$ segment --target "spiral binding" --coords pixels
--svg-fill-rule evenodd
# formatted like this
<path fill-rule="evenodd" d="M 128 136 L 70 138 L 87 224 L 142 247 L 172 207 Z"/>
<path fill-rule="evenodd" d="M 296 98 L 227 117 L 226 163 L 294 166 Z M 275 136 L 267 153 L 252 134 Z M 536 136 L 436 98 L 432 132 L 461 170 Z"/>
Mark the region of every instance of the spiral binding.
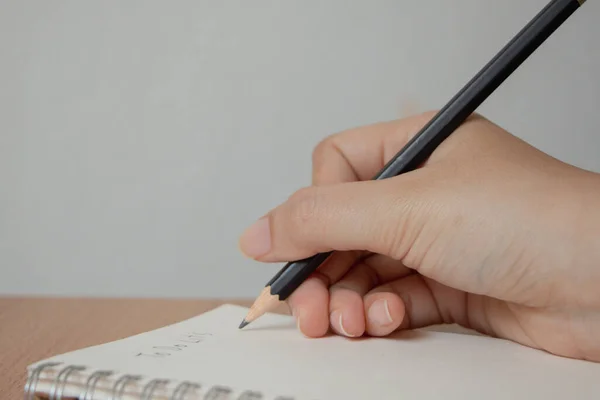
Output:
<path fill-rule="evenodd" d="M 88 379 L 84 391 L 80 397 L 80 400 L 93 400 L 95 390 L 95 386 L 100 379 L 105 378 L 110 376 L 115 372 L 111 371 L 95 371 Z"/>
<path fill-rule="evenodd" d="M 32 372 L 27 381 L 25 385 L 24 392 L 24 400 L 35 400 L 35 393 L 38 381 L 40 376 L 44 369 L 54 367 L 60 365 L 60 363 L 44 363 L 35 368 Z"/>
<path fill-rule="evenodd" d="M 62 369 L 55 379 L 54 383 L 50 390 L 49 396 L 50 400 L 61 400 L 63 391 L 66 384 L 68 380 L 70 374 L 77 371 L 81 371 L 86 368 L 82 366 L 67 366 L 66 368 Z"/>
<path fill-rule="evenodd" d="M 76 365 L 68 365 L 59 370 L 49 391 L 48 400 L 61 400 L 70 375 L 74 373 L 84 371 L 87 367 Z M 230 398 L 233 392 L 231 388 L 223 386 L 212 386 L 207 393 L 203 396 L 203 400 L 266 400 L 260 392 L 246 391 L 242 393 L 236 399 Z M 35 400 L 36 388 L 43 370 L 54 368 L 61 364 L 57 362 L 49 362 L 37 366 L 30 375 L 24 387 L 24 400 Z M 79 400 L 93 400 L 96 386 L 101 379 L 114 375 L 115 371 L 102 370 L 91 373 L 86 382 L 85 387 L 78 397 Z M 127 384 L 141 380 L 143 376 L 127 374 L 119 377 L 111 387 L 109 400 L 122 400 Z M 193 382 L 185 381 L 179 384 L 170 395 L 169 400 L 184 400 L 189 393 L 201 389 L 201 385 Z M 165 379 L 155 379 L 146 383 L 142 389 L 140 400 L 152 400 L 154 392 L 161 386 L 167 385 L 170 381 Z M 278 397 L 273 400 L 294 400 L 289 397 Z"/>

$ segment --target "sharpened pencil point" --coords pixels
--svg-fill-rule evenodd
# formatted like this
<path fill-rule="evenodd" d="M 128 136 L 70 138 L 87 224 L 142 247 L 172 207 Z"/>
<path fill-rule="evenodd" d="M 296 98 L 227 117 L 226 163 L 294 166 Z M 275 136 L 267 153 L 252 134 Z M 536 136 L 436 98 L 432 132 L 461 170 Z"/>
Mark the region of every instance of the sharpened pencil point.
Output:
<path fill-rule="evenodd" d="M 242 329 L 250 323 L 244 319 L 239 326 L 239 329 Z"/>
<path fill-rule="evenodd" d="M 275 308 L 275 307 L 279 302 L 279 295 L 272 295 L 270 292 L 270 287 L 266 286 L 249 309 L 247 314 L 240 325 L 239 328 L 240 330 L 257 319 L 262 315 L 267 312 Z"/>

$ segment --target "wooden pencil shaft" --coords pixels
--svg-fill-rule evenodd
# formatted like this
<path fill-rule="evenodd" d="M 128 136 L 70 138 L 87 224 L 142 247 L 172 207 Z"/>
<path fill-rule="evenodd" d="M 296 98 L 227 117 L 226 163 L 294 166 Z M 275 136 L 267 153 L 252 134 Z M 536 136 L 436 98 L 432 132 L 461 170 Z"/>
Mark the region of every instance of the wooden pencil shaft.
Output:
<path fill-rule="evenodd" d="M 266 286 L 261 293 L 257 298 L 254 303 L 251 307 L 247 314 L 245 318 L 240 325 L 240 329 L 257 319 L 261 316 L 268 310 L 276 307 L 280 300 L 278 295 L 271 294 L 270 287 Z"/>
<path fill-rule="evenodd" d="M 570 0 L 552 0 L 490 61 L 424 126 L 386 165 L 372 180 L 381 180 L 414 170 L 426 160 L 438 146 L 470 116 L 531 54 L 579 8 L 584 1 Z M 316 254 L 306 259 L 287 263 L 267 284 L 272 294 L 276 294 L 282 302 L 330 256 L 332 252 Z"/>

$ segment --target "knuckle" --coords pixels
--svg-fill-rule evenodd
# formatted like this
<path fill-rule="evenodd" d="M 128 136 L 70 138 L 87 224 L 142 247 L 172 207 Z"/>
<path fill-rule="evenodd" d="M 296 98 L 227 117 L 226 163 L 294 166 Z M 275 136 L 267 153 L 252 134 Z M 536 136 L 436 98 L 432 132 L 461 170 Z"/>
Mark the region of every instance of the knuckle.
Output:
<path fill-rule="evenodd" d="M 430 109 L 432 110 L 425 111 L 419 114 L 414 115 L 411 119 L 413 120 L 416 126 L 424 126 L 436 116 L 440 111 L 440 109 Z M 486 117 L 478 112 L 473 112 L 467 119 L 467 121 L 486 121 Z"/>
<path fill-rule="evenodd" d="M 316 219 L 317 214 L 319 210 L 319 189 L 316 187 L 308 187 L 299 190 L 292 195 L 289 201 L 291 213 L 290 217 L 292 222 L 297 228 L 305 225 Z"/>
<path fill-rule="evenodd" d="M 433 109 L 431 110 L 425 111 L 418 114 L 416 114 L 411 118 L 414 122 L 414 124 L 418 126 L 419 125 L 423 126 L 429 122 L 439 111 L 438 109 Z"/>
<path fill-rule="evenodd" d="M 330 135 L 317 144 L 313 150 L 312 155 L 312 162 L 314 170 L 319 170 L 323 165 L 327 159 L 329 153 L 334 146 L 334 139 L 335 135 Z"/>
<path fill-rule="evenodd" d="M 329 147 L 331 146 L 332 136 L 328 136 L 322 140 L 315 146 L 313 150 L 312 155 L 313 160 L 318 159 L 320 159 L 324 152 L 326 152 Z"/>
<path fill-rule="evenodd" d="M 435 109 L 433 110 L 425 111 L 416 117 L 415 122 L 419 129 L 425 126 L 426 125 L 438 114 L 439 110 Z"/>
<path fill-rule="evenodd" d="M 413 115 L 404 119 L 397 120 L 397 129 L 396 127 L 397 134 L 399 134 L 407 141 L 411 139 L 414 135 L 432 120 L 438 111 L 436 110 L 430 110 Z"/>
<path fill-rule="evenodd" d="M 440 110 L 436 109 L 432 109 L 434 110 L 429 110 L 422 113 L 419 117 L 422 121 L 427 122 L 433 118 Z"/>
<path fill-rule="evenodd" d="M 383 248 L 382 249 L 384 253 L 393 259 L 398 260 L 403 260 L 406 254 L 406 247 L 405 243 L 406 233 L 406 223 L 400 218 L 389 218 L 389 223 L 385 229 L 382 229 L 381 233 L 380 242 Z"/>
<path fill-rule="evenodd" d="M 484 115 L 478 112 L 473 112 L 469 117 L 468 119 L 479 121 L 486 121 L 487 119 Z"/>
<path fill-rule="evenodd" d="M 423 205 L 418 194 L 419 189 L 415 188 L 410 197 L 401 195 L 397 195 L 392 198 L 390 203 L 392 206 L 386 218 L 387 223 L 381 229 L 379 239 L 385 253 L 392 258 L 398 260 L 403 260 L 411 249 L 420 232 L 420 219 L 418 216 Z"/>

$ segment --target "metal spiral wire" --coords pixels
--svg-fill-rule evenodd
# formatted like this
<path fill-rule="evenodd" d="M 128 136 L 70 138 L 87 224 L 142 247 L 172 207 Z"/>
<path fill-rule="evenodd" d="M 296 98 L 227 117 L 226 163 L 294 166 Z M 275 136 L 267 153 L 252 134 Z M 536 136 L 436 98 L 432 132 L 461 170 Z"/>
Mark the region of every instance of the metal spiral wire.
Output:
<path fill-rule="evenodd" d="M 204 397 L 204 400 L 228 400 L 228 398 L 232 391 L 230 388 L 222 386 L 213 386 Z"/>
<path fill-rule="evenodd" d="M 76 365 L 68 365 L 59 370 L 50 388 L 48 396 L 48 400 L 62 400 L 65 389 L 72 374 L 85 370 L 87 367 Z M 25 385 L 25 391 L 24 400 L 35 400 L 36 387 L 44 370 L 56 367 L 62 364 L 57 362 L 50 362 L 38 365 L 31 373 Z M 93 400 L 98 382 L 115 374 L 115 372 L 108 370 L 101 370 L 93 372 L 87 379 L 85 387 L 78 397 L 79 400 Z M 122 400 L 128 383 L 141 381 L 142 376 L 126 374 L 118 378 L 111 387 L 109 400 Z M 185 381 L 178 384 L 170 395 L 169 400 L 185 400 L 187 396 L 201 389 L 201 385 L 194 382 Z M 230 400 L 234 390 L 226 386 L 213 386 L 203 395 L 203 400 Z M 153 400 L 155 391 L 160 387 L 168 385 L 170 381 L 166 379 L 153 379 L 143 386 L 140 400 Z M 237 400 L 263 400 L 263 396 L 260 392 L 252 391 L 246 391 L 237 396 Z M 276 400 L 293 400 L 293 398 L 283 397 L 277 397 Z"/>
<path fill-rule="evenodd" d="M 61 400 L 64 389 L 69 377 L 72 373 L 85 370 L 85 367 L 81 366 L 74 365 L 70 365 L 65 367 L 59 372 L 54 381 L 50 389 L 49 394 L 49 400 Z"/>
<path fill-rule="evenodd" d="M 87 379 L 85 388 L 83 393 L 79 397 L 80 400 L 93 400 L 94 394 L 96 387 L 96 385 L 100 379 L 105 378 L 110 376 L 115 372 L 111 371 L 96 371 Z"/>
<path fill-rule="evenodd" d="M 121 400 L 125 390 L 125 388 L 129 382 L 141 380 L 141 376 L 133 375 L 124 375 L 117 380 L 114 384 L 112 388 L 112 392 L 111 396 L 108 400 Z"/>
<path fill-rule="evenodd" d="M 264 398 L 263 397 L 262 393 L 254 391 L 244 391 L 238 398 L 238 400 L 261 400 Z"/>
<path fill-rule="evenodd" d="M 38 381 L 40 376 L 44 369 L 55 367 L 61 364 L 57 362 L 51 362 L 42 364 L 41 364 L 34 369 L 31 373 L 24 387 L 24 400 L 35 400 L 35 393 Z"/>
<path fill-rule="evenodd" d="M 169 383 L 169 380 L 158 379 L 154 379 L 146 384 L 142 392 L 140 400 L 152 400 L 154 390 L 159 386 L 161 385 L 165 385 Z"/>
<path fill-rule="evenodd" d="M 184 400 L 186 395 L 192 390 L 193 391 L 201 389 L 201 385 L 195 383 L 184 381 L 177 386 L 173 392 L 170 398 L 170 400 Z"/>

